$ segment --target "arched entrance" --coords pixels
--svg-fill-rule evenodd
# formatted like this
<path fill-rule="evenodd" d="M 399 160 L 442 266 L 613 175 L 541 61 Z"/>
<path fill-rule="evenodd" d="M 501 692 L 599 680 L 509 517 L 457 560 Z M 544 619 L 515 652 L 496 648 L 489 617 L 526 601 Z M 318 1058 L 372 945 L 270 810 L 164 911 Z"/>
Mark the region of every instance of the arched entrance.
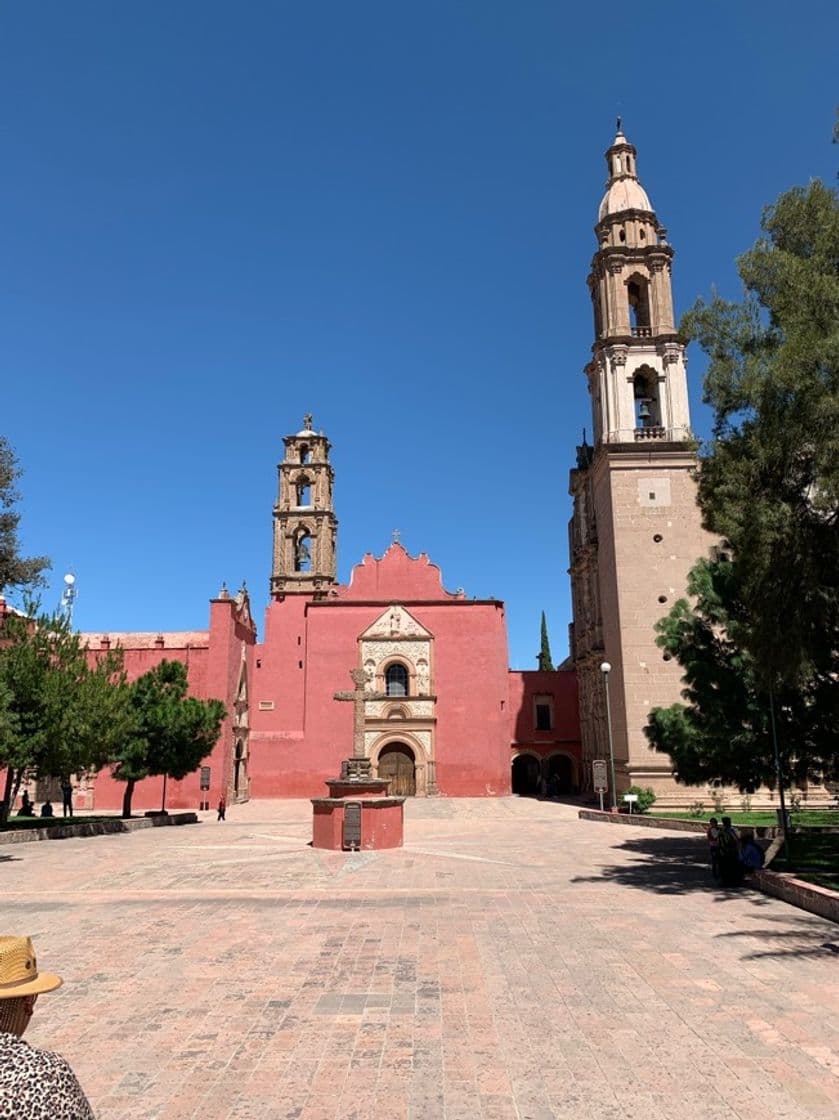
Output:
<path fill-rule="evenodd" d="M 547 762 L 548 772 L 548 788 L 550 795 L 567 796 L 575 793 L 574 768 L 573 761 L 568 755 L 557 754 L 550 757 Z"/>
<path fill-rule="evenodd" d="M 540 759 L 533 755 L 527 754 L 520 754 L 512 761 L 512 792 L 520 796 L 536 796 L 540 793 L 541 765 Z"/>
<path fill-rule="evenodd" d="M 379 778 L 390 780 L 389 793 L 394 796 L 414 796 L 416 792 L 416 769 L 414 752 L 406 745 L 402 743 L 391 743 L 384 747 L 379 754 L 377 771 Z"/>

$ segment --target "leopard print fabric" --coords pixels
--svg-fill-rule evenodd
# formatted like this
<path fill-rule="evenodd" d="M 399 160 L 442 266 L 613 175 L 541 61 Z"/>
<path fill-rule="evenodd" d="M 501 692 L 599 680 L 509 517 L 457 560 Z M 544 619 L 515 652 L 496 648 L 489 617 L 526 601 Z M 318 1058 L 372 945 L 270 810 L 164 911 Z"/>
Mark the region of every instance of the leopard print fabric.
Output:
<path fill-rule="evenodd" d="M 0 1120 L 95 1120 L 94 1115 L 79 1083 L 67 1062 L 58 1054 L 34 1049 L 15 1035 L 0 1032 Z"/>

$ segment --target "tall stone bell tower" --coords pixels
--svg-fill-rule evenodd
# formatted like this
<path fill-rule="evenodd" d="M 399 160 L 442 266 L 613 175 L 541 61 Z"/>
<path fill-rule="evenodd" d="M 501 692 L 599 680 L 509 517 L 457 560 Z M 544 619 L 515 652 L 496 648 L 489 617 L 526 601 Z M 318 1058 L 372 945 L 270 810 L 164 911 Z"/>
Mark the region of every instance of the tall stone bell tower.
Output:
<path fill-rule="evenodd" d="M 337 521 L 333 509 L 333 469 L 329 462 L 330 443 L 324 435 L 312 430 L 312 414 L 306 414 L 302 431 L 284 437 L 285 457 L 278 467 L 279 483 L 278 499 L 274 507 L 274 532 L 271 592 L 275 599 L 291 594 L 307 594 L 317 598 L 325 597 L 336 578 Z"/>
<path fill-rule="evenodd" d="M 714 541 L 701 527 L 694 475 L 697 463 L 689 413 L 685 347 L 675 327 L 671 280 L 673 249 L 638 178 L 636 148 L 627 140 L 618 121 L 617 134 L 606 154 L 608 181 L 595 228 L 598 243 L 588 279 L 594 315 L 592 358 L 585 370 L 593 413 L 593 447 L 584 441 L 569 479 L 574 511 L 570 527 L 571 576 L 573 605 L 572 652 L 580 687 L 584 785 L 591 786 L 591 760 L 609 757 L 605 689 L 609 691 L 618 794 L 633 784 L 652 787 L 660 798 L 684 798 L 686 791 L 673 782 L 668 758 L 651 750 L 643 733 L 650 708 L 680 701 L 680 667 L 666 661 L 655 643 L 654 625 L 685 592 L 687 572 Z"/>

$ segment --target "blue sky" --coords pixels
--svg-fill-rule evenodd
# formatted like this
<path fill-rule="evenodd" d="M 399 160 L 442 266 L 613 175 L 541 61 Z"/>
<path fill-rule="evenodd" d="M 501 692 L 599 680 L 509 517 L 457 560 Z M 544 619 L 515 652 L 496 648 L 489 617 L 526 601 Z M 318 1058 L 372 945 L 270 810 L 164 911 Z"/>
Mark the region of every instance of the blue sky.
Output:
<path fill-rule="evenodd" d="M 583 426 L 592 428 L 583 370 L 593 338 L 586 278 L 616 112 L 638 151 L 640 176 L 676 249 L 675 292 L 679 312 L 711 288 L 736 296 L 734 257 L 755 239 L 761 208 L 791 185 L 836 175 L 832 144 L 838 22 L 833 3 L 721 2 L 575 5 L 543 2 L 166 2 L 40 2 L 7 6 L 3 14 L 0 347 L 2 428 L 21 460 L 23 549 L 52 556 L 55 571 L 44 603 L 57 603 L 64 570 L 78 573 L 78 627 L 98 631 L 204 628 L 209 597 L 246 577 L 260 621 L 271 570 L 271 512 L 283 439 L 309 410 L 333 443 L 341 579 L 366 551 L 383 552 L 397 526 L 410 553 L 425 551 L 442 567 L 446 587 L 506 600 L 513 666 L 534 666 L 542 608 L 548 617 L 555 660 L 565 655 L 570 608 L 567 570 L 568 473 Z M 696 430 L 707 435 L 709 418 L 700 405 L 703 356 L 692 350 L 689 368 Z"/>

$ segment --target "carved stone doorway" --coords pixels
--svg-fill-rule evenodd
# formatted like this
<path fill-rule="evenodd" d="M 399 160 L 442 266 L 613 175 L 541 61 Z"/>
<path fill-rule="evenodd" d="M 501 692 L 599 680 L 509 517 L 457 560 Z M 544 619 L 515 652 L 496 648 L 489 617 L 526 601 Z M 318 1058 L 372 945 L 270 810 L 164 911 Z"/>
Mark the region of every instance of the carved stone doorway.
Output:
<path fill-rule="evenodd" d="M 242 783 L 244 762 L 243 755 L 243 745 L 240 739 L 236 744 L 235 750 L 234 767 L 234 796 L 239 797 L 240 793 L 240 787 Z"/>
<path fill-rule="evenodd" d="M 416 774 L 415 755 L 409 747 L 401 743 L 393 743 L 383 748 L 379 756 L 378 765 L 378 777 L 390 780 L 389 795 L 394 796 L 414 796 L 416 792 Z"/>

